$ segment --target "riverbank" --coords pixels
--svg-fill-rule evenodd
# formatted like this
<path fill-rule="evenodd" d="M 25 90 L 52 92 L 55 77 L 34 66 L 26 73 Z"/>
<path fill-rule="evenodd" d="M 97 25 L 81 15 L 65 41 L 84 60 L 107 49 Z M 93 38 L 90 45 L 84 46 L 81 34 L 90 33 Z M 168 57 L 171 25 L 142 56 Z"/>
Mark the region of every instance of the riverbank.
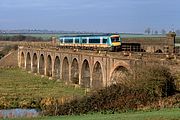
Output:
<path fill-rule="evenodd" d="M 142 111 L 135 112 L 131 111 L 123 113 L 108 114 L 94 113 L 85 115 L 81 115 L 75 116 L 76 115 L 68 116 L 56 116 L 46 117 L 48 116 L 42 117 L 37 117 L 32 119 L 35 120 L 180 120 L 180 108 L 172 108 L 174 109 L 169 108 L 169 109 L 156 110 Z M 28 118 L 21 118 L 21 120 L 31 120 Z M 17 120 L 19 119 L 14 119 Z"/>
<path fill-rule="evenodd" d="M 2 118 L 3 119 L 18 118 L 31 118 L 38 117 L 40 115 L 40 111 L 36 109 L 8 109 L 6 110 L 0 110 L 0 120 Z"/>

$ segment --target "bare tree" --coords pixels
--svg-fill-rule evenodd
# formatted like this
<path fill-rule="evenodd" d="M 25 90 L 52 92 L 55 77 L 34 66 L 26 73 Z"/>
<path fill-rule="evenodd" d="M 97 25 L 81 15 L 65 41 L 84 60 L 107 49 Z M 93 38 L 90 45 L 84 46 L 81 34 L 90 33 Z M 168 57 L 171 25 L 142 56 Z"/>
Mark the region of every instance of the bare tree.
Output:
<path fill-rule="evenodd" d="M 164 29 L 162 29 L 161 32 L 161 34 L 165 35 L 166 34 L 166 30 Z"/>
<path fill-rule="evenodd" d="M 158 33 L 157 29 L 156 31 L 155 29 L 155 35 L 159 34 Z"/>
<path fill-rule="evenodd" d="M 148 27 L 146 30 L 145 28 L 145 33 L 147 33 L 149 35 L 151 31 L 150 27 L 149 29 Z"/>

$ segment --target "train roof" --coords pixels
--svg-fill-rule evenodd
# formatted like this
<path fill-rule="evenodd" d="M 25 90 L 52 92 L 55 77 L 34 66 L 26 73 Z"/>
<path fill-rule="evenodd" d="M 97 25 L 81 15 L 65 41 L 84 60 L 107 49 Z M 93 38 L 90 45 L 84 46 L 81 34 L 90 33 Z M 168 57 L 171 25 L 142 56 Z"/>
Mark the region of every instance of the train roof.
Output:
<path fill-rule="evenodd" d="M 115 36 L 119 36 L 119 34 L 86 34 L 80 35 L 76 34 L 78 35 L 71 35 L 59 36 L 59 38 L 70 37 L 68 38 L 77 37 L 106 37 Z"/>
<path fill-rule="evenodd" d="M 118 34 L 114 33 L 108 33 L 102 34 L 104 33 L 100 34 L 96 33 L 98 34 L 76 34 L 62 35 L 59 36 L 60 38 L 65 37 L 109 37 L 113 35 L 120 35 L 121 38 L 145 38 L 154 37 L 152 38 L 161 37 L 166 37 L 166 35 L 159 35 L 161 34 L 157 35 L 153 35 L 139 34 L 126 34 L 122 33 Z"/>

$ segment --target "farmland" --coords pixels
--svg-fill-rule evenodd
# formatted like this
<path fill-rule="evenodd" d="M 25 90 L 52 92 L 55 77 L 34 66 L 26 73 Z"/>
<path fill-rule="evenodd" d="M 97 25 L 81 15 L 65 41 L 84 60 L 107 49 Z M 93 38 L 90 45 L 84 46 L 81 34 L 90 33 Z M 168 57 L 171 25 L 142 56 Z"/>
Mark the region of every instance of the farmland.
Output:
<path fill-rule="evenodd" d="M 0 91 L 1 100 L 0 105 L 1 109 L 12 108 L 16 108 L 20 107 L 25 108 L 38 108 L 43 98 L 44 100 L 45 98 L 45 104 L 48 103 L 49 105 L 49 100 L 53 102 L 54 98 L 66 97 L 73 96 L 84 96 L 84 89 L 80 88 L 73 88 L 75 87 L 71 85 L 69 86 L 66 85 L 62 82 L 53 80 L 49 80 L 48 77 L 42 77 L 38 75 L 30 73 L 27 72 L 17 68 L 12 69 L 8 69 L 4 68 L 6 69 L 0 69 L 0 80 L 1 84 Z M 126 112 L 117 113 L 119 112 L 114 112 L 114 113 L 106 111 L 106 113 L 101 114 L 101 112 L 95 113 L 92 111 L 87 113 L 87 115 L 81 114 L 78 116 L 73 115 L 69 116 L 70 115 L 64 116 L 52 116 L 54 117 L 46 116 L 40 116 L 36 118 L 32 118 L 37 120 L 42 119 L 48 119 L 57 120 L 61 119 L 62 120 L 66 119 L 73 120 L 80 120 L 78 119 L 87 120 L 92 120 L 92 119 L 96 120 L 101 120 L 106 119 L 111 120 L 122 119 L 126 120 L 127 119 L 142 120 L 146 119 L 151 120 L 155 119 L 158 120 L 171 120 L 176 119 L 178 120 L 180 118 L 179 113 L 180 109 L 177 107 L 178 108 L 167 109 L 163 109 L 158 111 L 151 109 L 143 111 L 136 111 L 129 109 L 128 108 Z M 51 109 L 51 105 L 50 107 L 46 109 Z M 129 103 L 127 100 L 127 104 Z M 24 118 L 24 120 L 28 119 Z"/>
<path fill-rule="evenodd" d="M 53 80 L 49 80 L 48 77 L 45 77 L 41 78 L 41 76 L 34 75 L 25 71 L 23 71 L 17 68 L 13 69 L 0 69 L 0 83 L 1 81 L 0 88 L 0 101 L 1 99 L 0 105 L 1 109 L 6 108 L 28 107 L 38 107 L 38 103 L 39 99 L 46 98 L 51 98 L 53 97 L 58 98 L 62 97 L 79 96 L 83 96 L 84 94 L 84 89 L 80 88 L 74 88 L 74 86 L 67 86 L 62 82 L 57 81 Z M 38 102 L 33 105 L 31 104 L 31 101 L 36 101 Z M 24 100 L 24 104 L 23 102 Z M 26 102 L 26 106 L 25 104 Z"/>

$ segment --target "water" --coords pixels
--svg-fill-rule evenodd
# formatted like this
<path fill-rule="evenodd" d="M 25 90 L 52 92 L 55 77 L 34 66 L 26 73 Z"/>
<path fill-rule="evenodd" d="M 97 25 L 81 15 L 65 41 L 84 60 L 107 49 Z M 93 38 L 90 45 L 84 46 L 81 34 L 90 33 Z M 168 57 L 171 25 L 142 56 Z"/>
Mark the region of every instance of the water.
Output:
<path fill-rule="evenodd" d="M 29 118 L 36 117 L 40 115 L 40 111 L 39 111 L 36 109 L 10 109 L 6 110 L 0 110 L 0 120 L 2 118 L 6 119 L 4 118 L 21 118 L 24 117 L 22 118 L 26 117 Z"/>

